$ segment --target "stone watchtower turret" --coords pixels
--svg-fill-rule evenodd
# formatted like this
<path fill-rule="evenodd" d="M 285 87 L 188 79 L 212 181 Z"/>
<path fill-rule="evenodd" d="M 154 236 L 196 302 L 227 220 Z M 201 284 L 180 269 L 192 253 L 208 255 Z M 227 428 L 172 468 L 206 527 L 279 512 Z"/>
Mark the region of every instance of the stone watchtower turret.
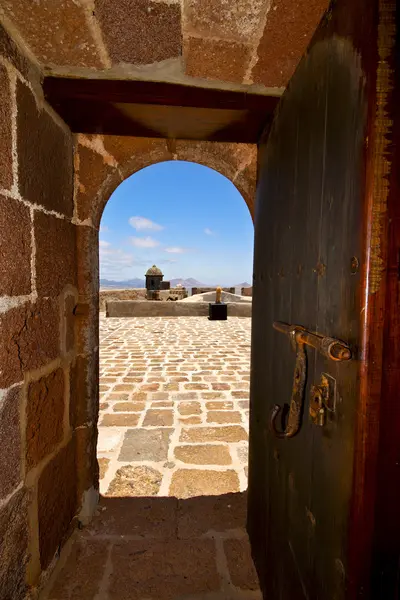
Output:
<path fill-rule="evenodd" d="M 147 291 L 153 291 L 161 289 L 161 283 L 163 279 L 163 274 L 159 268 L 154 265 L 146 271 L 146 287 Z"/>

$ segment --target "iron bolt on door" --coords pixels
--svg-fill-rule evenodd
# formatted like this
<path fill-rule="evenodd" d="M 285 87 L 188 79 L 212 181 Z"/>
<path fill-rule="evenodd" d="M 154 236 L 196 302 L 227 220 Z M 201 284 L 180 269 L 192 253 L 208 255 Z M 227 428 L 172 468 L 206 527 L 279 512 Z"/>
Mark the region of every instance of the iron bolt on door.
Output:
<path fill-rule="evenodd" d="M 273 328 L 289 336 L 293 347 L 296 352 L 296 359 L 288 420 L 284 431 L 279 431 L 276 425 L 276 419 L 281 410 L 280 406 L 276 404 L 273 408 L 270 421 L 271 429 L 277 438 L 292 438 L 298 433 L 301 423 L 301 415 L 303 407 L 304 390 L 307 376 L 307 360 L 305 346 L 311 346 L 329 359 L 338 362 L 350 360 L 352 355 L 349 346 L 340 340 L 312 332 L 299 325 L 291 325 L 281 322 L 273 322 Z M 315 425 L 321 426 L 325 424 L 326 411 L 329 406 L 330 396 L 329 379 L 322 373 L 320 384 L 312 386 L 309 410 L 310 418 Z"/>

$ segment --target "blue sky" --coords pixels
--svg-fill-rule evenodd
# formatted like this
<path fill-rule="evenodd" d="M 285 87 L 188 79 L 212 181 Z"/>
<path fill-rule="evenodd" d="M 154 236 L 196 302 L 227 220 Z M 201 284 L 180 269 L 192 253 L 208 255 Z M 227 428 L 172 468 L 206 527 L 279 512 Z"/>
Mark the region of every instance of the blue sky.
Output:
<path fill-rule="evenodd" d="M 254 232 L 250 214 L 242 196 L 229 180 L 214 170 L 194 163 L 179 161 L 169 161 L 150 166 L 136 173 L 127 179 L 115 190 L 107 204 L 101 221 L 100 238 L 100 268 L 101 278 L 120 280 L 143 278 L 148 267 L 155 264 L 163 270 L 165 280 L 192 277 L 206 284 L 232 285 L 246 281 L 252 283 L 253 244 Z"/>

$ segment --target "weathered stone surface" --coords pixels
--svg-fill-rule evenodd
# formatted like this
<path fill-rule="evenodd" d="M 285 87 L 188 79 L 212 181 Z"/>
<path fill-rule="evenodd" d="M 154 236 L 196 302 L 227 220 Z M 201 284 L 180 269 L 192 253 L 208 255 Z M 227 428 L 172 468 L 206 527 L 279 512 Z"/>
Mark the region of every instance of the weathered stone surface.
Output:
<path fill-rule="evenodd" d="M 0 388 L 5 388 L 23 379 L 23 372 L 38 368 L 49 362 L 58 356 L 60 350 L 59 327 L 59 304 L 52 300 L 43 299 L 34 303 L 30 302 L 0 314 L 0 363 L 2 367 L 0 374 Z"/>
<path fill-rule="evenodd" d="M 226 423 L 242 423 L 241 413 L 237 411 L 230 411 L 226 410 L 220 411 L 215 411 L 209 411 L 207 414 L 207 423 L 219 423 L 221 424 Z"/>
<path fill-rule="evenodd" d="M 81 537 L 73 543 L 67 562 L 60 571 L 58 577 L 50 590 L 49 599 L 66 600 L 79 599 L 94 600 L 99 589 L 105 570 L 108 553 L 108 547 L 110 543 L 108 540 L 94 540 Z"/>
<path fill-rule="evenodd" d="M 76 482 L 75 447 L 72 439 L 47 465 L 40 476 L 38 484 L 38 503 L 39 537 L 40 558 L 42 569 L 46 569 L 67 532 L 76 509 Z"/>
<path fill-rule="evenodd" d="M 34 219 L 34 226 L 36 249 L 36 277 L 38 294 L 42 296 L 58 296 L 67 284 L 76 285 L 76 227 L 66 220 L 62 219 L 36 211 Z"/>
<path fill-rule="evenodd" d="M 159 3 L 151 0 L 119 0 L 118 4 L 112 0 L 95 0 L 96 14 L 100 21 L 111 58 L 114 63 L 123 62 L 137 64 L 149 64 L 180 56 L 181 52 L 181 12 L 180 5 Z"/>
<path fill-rule="evenodd" d="M 182 442 L 213 442 L 217 441 L 232 442 L 237 442 L 248 439 L 247 433 L 243 427 L 236 425 L 231 426 L 209 427 L 202 427 L 184 428 L 181 433 L 180 440 Z"/>
<path fill-rule="evenodd" d="M 115 158 L 122 168 L 125 177 L 151 164 L 167 160 L 173 160 L 173 154 L 168 148 L 166 139 L 117 136 L 104 136 L 104 148 Z"/>
<path fill-rule="evenodd" d="M 289 0 L 274 0 L 273 7 L 268 14 L 266 24 L 258 49 L 258 60 L 252 72 L 252 78 L 254 82 L 270 86 L 283 87 L 287 84 L 309 43 L 310 39 L 329 4 L 328 0 L 299 0 L 294 3 Z"/>
<path fill-rule="evenodd" d="M 109 596 L 110 600 L 139 600 L 143 598 L 157 598 L 161 600 L 169 600 L 186 597 L 189 593 L 199 597 L 213 591 L 219 590 L 220 583 L 216 563 L 216 553 L 214 540 L 205 540 L 181 541 L 177 540 L 162 543 L 136 542 L 122 542 L 115 545 L 112 554 L 113 571 L 110 581 Z M 130 573 L 135 572 L 135 586 L 132 586 L 132 579 Z"/>
<path fill-rule="evenodd" d="M 201 406 L 199 402 L 181 402 L 179 405 L 178 409 L 180 414 L 183 415 L 190 415 L 201 414 Z"/>
<path fill-rule="evenodd" d="M 122 467 L 118 470 L 107 491 L 107 496 L 155 496 L 159 491 L 162 479 L 162 474 L 153 468 L 144 465 L 135 467 L 130 465 Z"/>
<path fill-rule="evenodd" d="M 128 430 L 125 435 L 124 440 L 119 457 L 120 461 L 160 461 L 167 460 L 168 456 L 168 447 L 172 430 L 166 429 L 151 430 L 143 429 L 138 429 L 134 430 Z"/>
<path fill-rule="evenodd" d="M 18 201 L 0 195 L 0 228 L 1 232 L 0 241 L 0 295 L 12 296 L 29 294 L 31 290 L 31 226 L 29 209 Z M 0 156 L 2 143 L 1 132 L 1 97 L 0 100 Z M 1 69 L 0 71 L 0 96 L 1 94 Z M 1 168 L 0 173 L 0 178 L 5 169 Z"/>
<path fill-rule="evenodd" d="M 144 538 L 163 540 L 176 536 L 178 503 L 176 499 L 167 497 L 147 498 L 141 497 L 135 498 L 101 497 L 99 517 L 90 524 L 87 530 L 87 536 L 92 537 L 96 535 L 135 535 Z"/>
<path fill-rule="evenodd" d="M 209 465 L 207 464 L 226 465 L 231 464 L 232 460 L 228 448 L 222 445 L 186 445 L 176 447 L 174 452 L 176 459 L 188 464 Z"/>
<path fill-rule="evenodd" d="M 119 402 L 114 404 L 113 409 L 114 412 L 141 412 L 145 407 L 145 403 L 143 402 Z"/>
<path fill-rule="evenodd" d="M 32 82 L 40 80 L 40 73 L 38 67 L 29 61 L 26 56 L 22 54 L 14 39 L 12 39 L 8 33 L 0 23 L 0 55 L 10 62 L 27 80 Z"/>
<path fill-rule="evenodd" d="M 0 171 L 0 188 L 10 189 L 13 182 L 12 161 L 12 157 L 11 106 L 11 91 L 9 79 L 7 72 L 4 66 L 0 64 L 0 156 L 2 156 L 2 163 Z M 4 231 L 2 226 L 2 231 Z"/>
<path fill-rule="evenodd" d="M 231 493 L 214 496 L 203 496 L 191 498 L 179 501 L 178 526 L 178 538 L 185 539 L 199 537 L 211 530 L 219 532 L 223 532 L 236 529 L 244 529 L 246 524 L 247 508 L 247 494 L 243 492 L 241 493 Z"/>
<path fill-rule="evenodd" d="M 113 426 L 132 427 L 136 427 L 138 423 L 139 419 L 139 415 L 135 413 L 122 413 L 118 414 L 105 414 L 102 419 L 101 424 L 103 426 Z"/>
<path fill-rule="evenodd" d="M 105 457 L 101 458 L 98 458 L 99 470 L 99 477 L 100 479 L 104 478 L 105 475 L 107 471 L 110 460 L 107 458 L 103 458 Z"/>
<path fill-rule="evenodd" d="M 255 590 L 259 589 L 258 579 L 252 559 L 250 545 L 247 537 L 239 540 L 234 539 L 224 540 L 224 550 L 227 561 L 231 579 L 232 582 L 235 586 L 245 590 Z"/>
<path fill-rule="evenodd" d="M 247 464 L 248 460 L 248 447 L 246 446 L 241 447 L 237 448 L 237 451 L 240 462 Z"/>
<path fill-rule="evenodd" d="M 73 168 L 71 135 L 63 130 L 44 109 L 39 110 L 31 91 L 25 84 L 18 80 L 17 85 L 17 103 L 18 107 L 17 124 L 18 177 L 20 190 L 23 197 L 32 202 L 43 206 L 47 209 L 56 211 L 67 216 L 72 216 L 73 210 Z"/>
<path fill-rule="evenodd" d="M 97 377 L 98 361 L 98 357 L 96 353 L 86 356 L 77 356 L 70 368 L 70 394 L 69 413 L 70 425 L 74 428 L 84 425 L 86 423 L 96 421 L 98 416 L 98 381 Z"/>
<path fill-rule="evenodd" d="M 122 432 L 117 430 L 105 428 L 99 428 L 98 447 L 98 452 L 109 452 L 117 448 L 121 440 L 122 436 Z"/>
<path fill-rule="evenodd" d="M 147 411 L 143 422 L 143 426 L 171 426 L 173 423 L 173 410 L 162 410 L 152 409 Z"/>
<path fill-rule="evenodd" d="M 3 0 L 2 8 L 18 28 L 24 39 L 33 51 L 38 60 L 44 64 L 101 68 L 101 62 L 97 54 L 96 47 L 87 25 L 84 13 L 80 5 L 72 0 L 65 0 L 61 3 L 50 0 L 43 0 L 33 3 L 28 0 Z"/>
<path fill-rule="evenodd" d="M 202 420 L 200 416 L 190 416 L 188 417 L 184 417 L 179 419 L 179 422 L 183 424 L 190 425 L 194 425 L 199 424 L 203 421 Z"/>
<path fill-rule="evenodd" d="M 76 151 L 78 155 L 78 185 L 76 194 L 78 210 L 78 216 L 80 220 L 84 221 L 92 216 L 94 199 L 98 194 L 102 184 L 105 180 L 113 171 L 113 167 L 106 161 L 102 155 L 85 146 L 79 144 Z"/>
<path fill-rule="evenodd" d="M 21 459 L 21 449 L 20 416 L 19 418 L 21 387 L 19 386 L 11 389 L 6 394 L 0 409 L 0 442 L 2 449 L 0 453 L 0 499 L 9 495 L 17 486 L 21 480 L 21 467 L 20 463 Z"/>
<path fill-rule="evenodd" d="M 61 441 L 63 436 L 64 401 L 64 371 L 60 368 L 50 374 L 30 383 L 27 390 L 26 425 L 26 460 L 28 470 L 36 465 L 47 455 L 52 452 L 56 445 Z"/>
<path fill-rule="evenodd" d="M 26 590 L 25 581 L 25 568 L 28 558 L 27 545 L 28 547 L 28 528 L 27 509 L 29 500 L 27 490 L 21 489 L 0 509 L 0 585 L 1 597 L 5 600 L 16 598 L 24 598 Z"/>
<path fill-rule="evenodd" d="M 77 497 L 80 501 L 83 494 L 88 490 L 92 488 L 97 489 L 99 476 L 99 465 L 97 459 L 97 452 L 96 448 L 97 442 L 98 432 L 96 424 L 82 426 L 75 430 L 74 435 L 76 458 L 76 479 Z"/>
<path fill-rule="evenodd" d="M 64 295 L 63 309 L 64 307 L 61 326 L 62 348 L 63 355 L 67 354 L 74 349 L 75 345 L 75 330 L 76 318 L 74 312 L 77 303 L 74 295 L 68 294 Z"/>
<path fill-rule="evenodd" d="M 236 0 L 233 2 L 227 2 L 224 0 L 187 0 L 185 3 L 185 31 L 189 33 L 195 31 L 198 37 L 216 37 L 221 39 L 242 41 L 249 44 L 257 34 L 259 26 L 260 19 L 266 7 L 264 0 Z"/>
<path fill-rule="evenodd" d="M 207 409 L 211 411 L 216 410 L 229 410 L 233 409 L 233 402 L 229 401 L 217 401 L 213 402 L 207 402 L 206 405 Z"/>
<path fill-rule="evenodd" d="M 206 39 L 190 37 L 185 43 L 184 50 L 184 54 L 186 67 L 185 71 L 187 75 L 204 79 L 241 83 L 245 76 L 251 57 L 251 48 L 244 44 L 222 40 Z"/>
<path fill-rule="evenodd" d="M 239 480 L 235 471 L 218 471 L 190 469 L 180 469 L 173 474 L 169 492 L 170 495 L 180 498 L 189 498 L 194 496 L 209 495 L 217 495 L 239 491 Z"/>

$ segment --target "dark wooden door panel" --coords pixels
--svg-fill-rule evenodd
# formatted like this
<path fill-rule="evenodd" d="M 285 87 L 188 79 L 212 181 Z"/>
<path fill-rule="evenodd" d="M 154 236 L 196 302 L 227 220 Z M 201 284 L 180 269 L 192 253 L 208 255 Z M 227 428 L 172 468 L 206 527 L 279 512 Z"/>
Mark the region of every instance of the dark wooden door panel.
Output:
<path fill-rule="evenodd" d="M 400 211 L 399 207 L 400 137 L 400 46 L 395 24 L 396 2 L 388 0 L 337 0 L 330 9 L 278 106 L 268 138 L 259 146 L 259 171 L 256 210 L 254 274 L 248 528 L 265 598 L 272 600 L 394 600 L 399 592 L 400 536 L 400 479 L 397 473 L 400 455 L 398 384 L 400 371 L 399 334 Z M 296 356 L 287 337 L 271 327 L 275 320 L 299 325 L 323 335 L 341 339 L 352 348 L 352 361 L 337 363 L 311 348 L 307 348 L 307 377 L 301 426 L 297 436 L 285 440 L 275 436 L 269 424 L 273 405 L 289 404 Z M 316 426 L 309 417 L 309 402 L 312 386 L 320 383 L 322 374 L 329 382 L 331 394 L 324 426 Z M 284 410 L 280 425 L 285 428 Z"/>

